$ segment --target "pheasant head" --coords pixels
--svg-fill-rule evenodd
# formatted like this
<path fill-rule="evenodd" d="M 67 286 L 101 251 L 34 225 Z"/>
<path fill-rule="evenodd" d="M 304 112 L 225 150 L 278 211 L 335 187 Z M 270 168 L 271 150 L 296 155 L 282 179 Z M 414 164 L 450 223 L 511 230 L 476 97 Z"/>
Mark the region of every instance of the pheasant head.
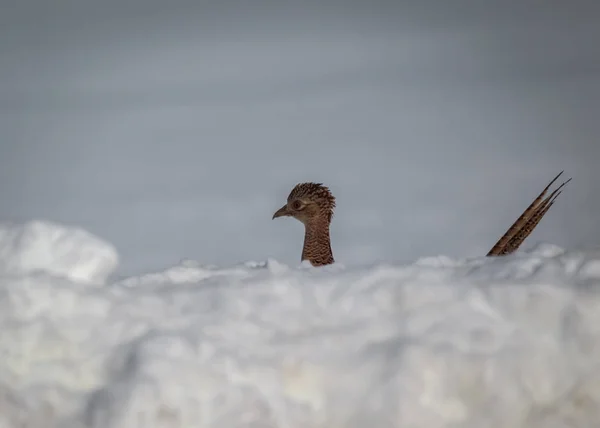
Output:
<path fill-rule="evenodd" d="M 336 204 L 335 199 L 328 187 L 320 183 L 307 182 L 296 185 L 289 194 L 286 204 L 274 213 L 273 219 L 285 216 L 293 217 L 303 223 L 305 227 L 305 237 L 301 260 L 308 260 L 315 266 L 319 266 L 334 263 L 331 247 L 329 229 L 333 216 Z"/>

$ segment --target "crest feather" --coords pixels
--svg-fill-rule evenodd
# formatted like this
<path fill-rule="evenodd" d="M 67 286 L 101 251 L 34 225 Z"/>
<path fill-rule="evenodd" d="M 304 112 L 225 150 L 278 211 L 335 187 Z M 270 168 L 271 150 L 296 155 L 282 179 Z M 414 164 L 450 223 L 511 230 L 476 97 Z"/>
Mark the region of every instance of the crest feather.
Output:
<path fill-rule="evenodd" d="M 287 198 L 288 202 L 298 198 L 304 198 L 309 199 L 317 204 L 325 212 L 329 222 L 332 220 L 336 204 L 335 198 L 328 187 L 323 185 L 322 183 L 306 182 L 297 184 L 292 190 Z"/>

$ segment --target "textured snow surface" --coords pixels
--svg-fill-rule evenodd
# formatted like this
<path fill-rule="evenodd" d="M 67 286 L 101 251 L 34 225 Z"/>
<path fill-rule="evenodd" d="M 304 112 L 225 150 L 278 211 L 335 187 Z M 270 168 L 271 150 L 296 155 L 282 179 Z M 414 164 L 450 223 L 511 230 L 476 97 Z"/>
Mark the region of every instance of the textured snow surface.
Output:
<path fill-rule="evenodd" d="M 47 222 L 33 221 L 23 225 L 0 224 L 0 271 L 4 273 L 26 274 L 41 271 L 51 274 L 63 276 L 74 281 L 83 281 L 97 283 L 103 283 L 116 267 L 119 260 L 115 249 L 107 243 L 83 230 L 76 228 L 70 228 Z"/>
<path fill-rule="evenodd" d="M 403 427 L 522 428 L 594 427 L 600 419 L 600 253 L 567 252 L 550 245 L 539 245 L 534 250 L 505 258 L 458 260 L 440 256 L 424 258 L 410 265 L 334 266 L 317 269 L 305 265 L 287 266 L 272 260 L 221 268 L 188 261 L 162 272 L 105 283 L 118 261 L 114 248 L 85 232 L 43 222 L 22 225 L 3 225 L 0 234 L 0 427 L 93 427 L 97 428 L 208 427 L 271 427 L 326 428 Z"/>

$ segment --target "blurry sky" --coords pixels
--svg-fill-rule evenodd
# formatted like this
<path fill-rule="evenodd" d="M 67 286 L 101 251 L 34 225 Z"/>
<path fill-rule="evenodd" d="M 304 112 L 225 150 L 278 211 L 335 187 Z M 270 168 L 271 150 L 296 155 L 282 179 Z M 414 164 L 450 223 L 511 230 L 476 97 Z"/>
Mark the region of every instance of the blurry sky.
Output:
<path fill-rule="evenodd" d="M 2 2 L 0 26 L 0 220 L 46 219 L 81 226 L 112 242 L 120 252 L 122 274 L 161 268 L 185 258 L 224 265 L 270 257 L 292 264 L 299 262 L 303 233 L 301 224 L 290 219 L 271 220 L 272 213 L 283 204 L 290 190 L 298 181 L 320 181 L 330 186 L 339 201 L 332 229 L 335 259 L 346 264 L 406 260 L 440 254 L 462 257 L 483 254 L 555 174 L 563 169 L 575 179 L 524 246 L 543 240 L 568 248 L 600 245 L 600 23 L 600 3 L 591 1 L 465 1 L 213 1 L 127 1 L 15 0 Z"/>

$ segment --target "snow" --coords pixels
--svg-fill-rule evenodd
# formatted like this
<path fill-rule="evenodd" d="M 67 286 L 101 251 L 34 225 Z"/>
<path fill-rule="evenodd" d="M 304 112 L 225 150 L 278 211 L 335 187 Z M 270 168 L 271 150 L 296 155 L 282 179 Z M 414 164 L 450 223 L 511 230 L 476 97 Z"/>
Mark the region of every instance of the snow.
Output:
<path fill-rule="evenodd" d="M 116 267 L 118 262 L 117 253 L 113 246 L 79 228 L 67 228 L 60 225 L 48 222 L 33 221 L 22 225 L 0 225 L 0 269 L 4 272 L 17 274 L 38 271 L 38 270 L 65 277 L 74 281 L 87 281 L 95 283 L 103 283 Z"/>
<path fill-rule="evenodd" d="M 541 243 L 531 250 L 503 258 L 453 259 L 445 256 L 425 257 L 411 264 L 333 265 L 317 269 L 305 264 L 287 265 L 271 260 L 219 267 L 188 260 L 163 271 L 113 281 L 110 275 L 117 267 L 117 255 L 113 246 L 80 229 L 37 220 L 26 224 L 5 224 L 0 227 L 0 427 L 117 427 L 404 427 L 591 427 L 600 417 L 600 252 L 567 250 Z"/>

